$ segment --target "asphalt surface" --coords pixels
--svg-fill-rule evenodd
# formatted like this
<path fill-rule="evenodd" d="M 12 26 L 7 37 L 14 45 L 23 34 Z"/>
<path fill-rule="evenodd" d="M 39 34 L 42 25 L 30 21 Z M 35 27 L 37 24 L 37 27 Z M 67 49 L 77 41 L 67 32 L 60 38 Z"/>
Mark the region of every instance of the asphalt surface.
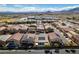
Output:
<path fill-rule="evenodd" d="M 62 49 L 58 50 L 57 48 L 57 50 L 53 49 L 47 50 L 43 49 L 41 50 L 37 50 L 31 49 L 33 50 L 0 50 L 0 54 L 79 54 L 79 49 Z"/>

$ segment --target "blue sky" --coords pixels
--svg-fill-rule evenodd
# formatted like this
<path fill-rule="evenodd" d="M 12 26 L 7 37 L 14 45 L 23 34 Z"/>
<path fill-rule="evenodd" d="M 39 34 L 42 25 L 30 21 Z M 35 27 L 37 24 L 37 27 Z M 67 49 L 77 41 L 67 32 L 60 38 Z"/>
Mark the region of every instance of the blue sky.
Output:
<path fill-rule="evenodd" d="M 36 12 L 49 11 L 56 11 L 67 10 L 72 9 L 78 7 L 79 7 L 79 4 L 0 4 L 0 12 L 8 12 L 6 11 L 13 12 Z"/>

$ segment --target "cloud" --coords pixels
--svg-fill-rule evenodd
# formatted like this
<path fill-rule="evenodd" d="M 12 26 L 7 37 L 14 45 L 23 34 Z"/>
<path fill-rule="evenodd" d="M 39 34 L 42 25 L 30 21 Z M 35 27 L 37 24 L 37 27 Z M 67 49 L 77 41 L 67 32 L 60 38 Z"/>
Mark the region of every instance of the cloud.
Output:
<path fill-rule="evenodd" d="M 6 7 L 8 5 L 6 4 L 0 4 L 0 7 Z"/>
<path fill-rule="evenodd" d="M 18 8 L 25 7 L 24 5 L 20 4 L 14 4 L 13 6 Z"/>
<path fill-rule="evenodd" d="M 13 12 L 38 12 L 49 11 L 50 10 L 51 11 L 55 11 L 57 9 L 53 8 L 41 8 L 33 7 L 29 7 L 17 8 L 12 8 L 2 7 L 1 9 L 0 7 L 0 11 L 3 12 L 8 12 L 6 11 Z"/>

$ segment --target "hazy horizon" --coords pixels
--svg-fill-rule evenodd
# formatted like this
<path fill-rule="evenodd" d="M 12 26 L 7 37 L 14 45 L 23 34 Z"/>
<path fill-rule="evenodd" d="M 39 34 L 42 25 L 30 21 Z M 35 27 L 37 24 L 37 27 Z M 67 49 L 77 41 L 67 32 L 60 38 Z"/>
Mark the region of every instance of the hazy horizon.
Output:
<path fill-rule="evenodd" d="M 39 12 L 52 11 L 52 12 L 57 11 L 67 10 L 72 9 L 78 7 L 79 7 L 79 4 L 0 4 L 0 12 Z"/>

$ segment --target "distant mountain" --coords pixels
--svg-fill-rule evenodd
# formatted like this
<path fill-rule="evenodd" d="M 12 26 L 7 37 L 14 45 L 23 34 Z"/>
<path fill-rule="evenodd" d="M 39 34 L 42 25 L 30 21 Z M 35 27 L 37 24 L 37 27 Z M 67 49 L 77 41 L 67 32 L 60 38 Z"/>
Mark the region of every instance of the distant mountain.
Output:
<path fill-rule="evenodd" d="M 42 14 L 53 13 L 51 11 L 39 12 L 41 11 L 37 12 L 11 12 L 7 11 L 9 12 L 0 12 L 0 14 Z"/>
<path fill-rule="evenodd" d="M 74 8 L 68 11 L 75 12 L 79 12 L 79 7 L 75 7 L 77 8 Z"/>
<path fill-rule="evenodd" d="M 79 13 L 79 7 L 77 7 L 72 9 L 60 11 L 62 13 Z"/>
<path fill-rule="evenodd" d="M 41 11 L 37 12 L 10 12 L 8 11 L 4 12 L 0 12 L 0 14 L 56 14 L 65 13 L 69 14 L 67 13 L 78 13 L 79 15 L 79 7 L 77 7 L 72 9 L 59 11 L 53 11 L 55 12 L 48 10 L 50 11 L 39 12 Z"/>

